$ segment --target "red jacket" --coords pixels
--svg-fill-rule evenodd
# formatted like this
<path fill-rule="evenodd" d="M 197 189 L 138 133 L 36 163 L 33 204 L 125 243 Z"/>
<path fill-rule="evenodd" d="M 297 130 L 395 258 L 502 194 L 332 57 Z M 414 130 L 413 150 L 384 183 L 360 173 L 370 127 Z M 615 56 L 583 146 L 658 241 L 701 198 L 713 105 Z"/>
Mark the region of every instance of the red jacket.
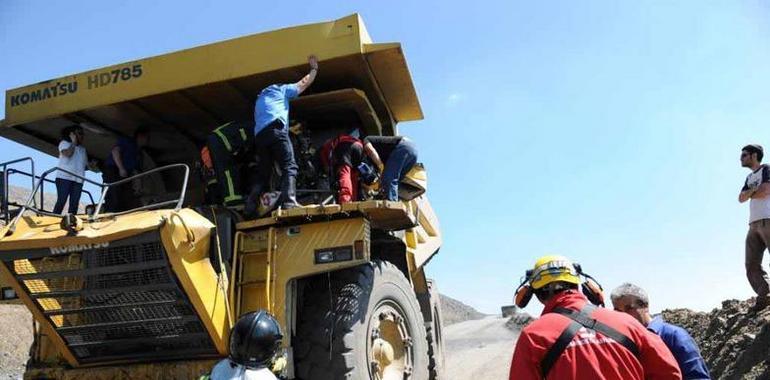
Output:
<path fill-rule="evenodd" d="M 560 380 L 572 379 L 599 380 L 633 380 L 682 379 L 678 364 L 669 350 L 658 336 L 650 332 L 630 315 L 603 308 L 597 308 L 590 316 L 629 337 L 638 347 L 640 352 L 639 359 L 622 345 L 593 331 L 581 329 L 567 348 L 556 361 L 549 373 L 547 379 Z M 524 328 L 517 341 L 509 375 L 510 380 L 542 380 L 541 362 L 546 353 L 571 321 L 568 317 L 551 312 L 558 307 L 579 310 L 588 302 L 584 294 L 571 290 L 557 295 L 546 304 L 541 317 Z"/>

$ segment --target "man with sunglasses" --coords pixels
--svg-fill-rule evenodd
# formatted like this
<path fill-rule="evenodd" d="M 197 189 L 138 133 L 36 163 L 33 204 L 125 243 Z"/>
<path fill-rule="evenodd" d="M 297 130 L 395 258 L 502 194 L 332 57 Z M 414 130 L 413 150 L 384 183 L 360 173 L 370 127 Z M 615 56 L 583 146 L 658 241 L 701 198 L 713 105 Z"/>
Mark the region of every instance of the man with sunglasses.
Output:
<path fill-rule="evenodd" d="M 770 243 L 770 169 L 767 165 L 761 164 L 763 157 L 763 148 L 755 143 L 743 147 L 740 159 L 741 166 L 751 170 L 738 197 L 740 204 L 750 200 L 749 230 L 747 234 L 745 246 L 745 262 L 746 274 L 753 289 L 757 295 L 755 303 L 751 308 L 751 312 L 758 312 L 770 305 L 770 281 L 767 273 L 762 267 L 764 253 Z"/>
<path fill-rule="evenodd" d="M 632 316 L 649 330 L 659 336 L 671 351 L 679 365 L 684 380 L 694 380 L 711 379 L 705 361 L 701 355 L 696 343 L 684 328 L 665 322 L 660 315 L 653 317 L 649 311 L 649 299 L 645 290 L 635 284 L 625 283 L 612 290 L 611 299 L 614 309 Z"/>

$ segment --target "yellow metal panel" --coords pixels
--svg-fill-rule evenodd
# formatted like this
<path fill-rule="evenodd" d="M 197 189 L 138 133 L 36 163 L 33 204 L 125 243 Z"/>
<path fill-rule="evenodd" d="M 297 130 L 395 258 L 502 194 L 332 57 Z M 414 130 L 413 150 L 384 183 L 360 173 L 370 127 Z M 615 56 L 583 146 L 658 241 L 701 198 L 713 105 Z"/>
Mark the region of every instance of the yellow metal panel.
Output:
<path fill-rule="evenodd" d="M 60 228 L 61 217 L 35 216 L 25 216 L 20 219 L 13 234 L 9 235 L 4 234 L 9 226 L 0 229 L 0 251 L 6 251 L 18 249 L 48 248 L 88 243 L 93 244 L 112 241 L 137 235 L 143 232 L 156 229 L 173 210 L 158 210 L 133 213 L 121 216 L 119 222 L 115 219 L 106 219 L 90 223 L 84 223 L 84 229 L 76 235 L 70 235 L 67 231 Z"/>
<path fill-rule="evenodd" d="M 47 81 L 33 85 L 6 91 L 6 124 L 10 126 L 72 112 L 202 85 L 234 79 L 294 66 L 306 66 L 308 53 L 314 53 L 322 60 L 362 53 L 362 44 L 371 42 L 360 17 L 356 14 L 330 22 L 318 23 L 282 29 L 229 40 L 163 55 L 129 62 Z"/>
<path fill-rule="evenodd" d="M 260 230 L 258 231 L 250 232 L 250 233 L 241 235 L 241 239 L 242 239 L 239 243 L 241 244 L 240 251 L 245 253 L 252 252 L 266 252 L 268 248 L 268 235 L 267 230 Z"/>
<path fill-rule="evenodd" d="M 162 242 L 167 252 L 170 264 L 181 285 L 209 333 L 219 353 L 223 355 L 227 354 L 226 338 L 229 333 L 227 302 L 227 292 L 221 285 L 209 258 L 210 235 L 214 225 L 204 217 L 188 208 L 169 214 L 160 230 Z"/>
<path fill-rule="evenodd" d="M 242 230 L 261 228 L 286 222 L 301 223 L 308 222 L 315 217 L 340 216 L 346 216 L 340 214 L 360 213 L 366 215 L 370 220 L 374 228 L 389 228 L 393 226 L 401 226 L 405 228 L 414 224 L 415 220 L 411 213 L 408 205 L 403 202 L 397 202 L 377 200 L 369 200 L 371 201 L 350 202 L 343 205 L 311 205 L 285 210 L 276 210 L 268 217 L 237 223 L 237 229 Z"/>
<path fill-rule="evenodd" d="M 396 121 L 405 121 L 420 120 L 424 117 L 421 109 L 416 91 L 411 81 L 411 77 L 406 60 L 400 45 L 396 43 L 389 43 L 385 44 L 369 44 L 364 46 L 368 63 L 376 78 L 383 95 L 390 107 Z"/>
<path fill-rule="evenodd" d="M 291 280 L 316 274 L 335 271 L 341 269 L 359 265 L 370 260 L 369 245 L 369 223 L 365 218 L 355 218 L 308 224 L 298 226 L 275 228 L 269 228 L 274 243 L 270 247 L 269 261 L 264 273 L 270 273 L 269 297 L 270 302 L 267 309 L 276 316 L 285 332 L 290 331 L 288 328 L 286 294 L 288 285 Z M 361 257 L 348 261 L 324 264 L 315 264 L 315 250 L 347 246 L 353 246 L 356 241 L 362 241 L 364 245 Z M 263 270 L 262 263 L 257 263 L 255 268 L 244 268 L 244 273 L 250 276 L 255 276 Z M 245 299 L 239 314 L 254 310 L 247 307 Z M 284 339 L 284 347 L 290 346 L 290 336 Z M 243 260 L 242 254 L 238 260 Z"/>

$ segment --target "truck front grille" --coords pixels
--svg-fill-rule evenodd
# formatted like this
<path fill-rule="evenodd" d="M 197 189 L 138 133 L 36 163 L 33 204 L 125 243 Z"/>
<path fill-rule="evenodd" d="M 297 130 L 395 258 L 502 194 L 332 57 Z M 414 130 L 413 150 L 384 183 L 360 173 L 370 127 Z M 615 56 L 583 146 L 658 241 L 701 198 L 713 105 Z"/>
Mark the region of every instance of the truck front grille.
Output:
<path fill-rule="evenodd" d="M 2 264 L 8 268 L 80 363 L 88 364 L 112 361 L 135 361 L 215 356 L 217 352 L 205 328 L 172 270 L 158 232 L 154 231 L 137 236 L 103 244 L 86 245 L 22 251 L 3 256 Z"/>

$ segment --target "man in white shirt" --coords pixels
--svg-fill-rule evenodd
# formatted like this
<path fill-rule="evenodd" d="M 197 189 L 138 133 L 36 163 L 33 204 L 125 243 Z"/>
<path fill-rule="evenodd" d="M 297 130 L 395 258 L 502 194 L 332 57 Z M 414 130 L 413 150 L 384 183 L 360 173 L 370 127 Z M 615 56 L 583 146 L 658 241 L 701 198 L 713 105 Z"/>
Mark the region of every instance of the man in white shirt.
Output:
<path fill-rule="evenodd" d="M 199 380 L 278 380 L 269 368 L 275 364 L 276 354 L 280 349 L 283 336 L 278 321 L 271 315 L 264 310 L 260 310 L 247 313 L 240 317 L 230 332 L 229 353 L 228 357 L 217 363 L 209 375 L 202 376 Z"/>
<path fill-rule="evenodd" d="M 53 211 L 56 214 L 60 214 L 63 210 L 65 204 L 69 198 L 68 214 L 77 214 L 83 183 L 82 177 L 84 177 L 88 159 L 86 150 L 82 145 L 84 138 L 84 133 L 82 128 L 78 126 L 65 128 L 62 132 L 61 141 L 58 146 L 59 154 L 58 168 L 63 170 L 57 171 L 55 183 L 57 191 L 57 199 Z"/>
<path fill-rule="evenodd" d="M 742 167 L 748 168 L 752 171 L 747 177 L 744 185 L 739 195 L 739 202 L 743 203 L 750 200 L 749 230 L 746 238 L 745 263 L 747 277 L 757 296 L 755 305 L 752 307 L 752 311 L 759 311 L 770 305 L 770 281 L 767 273 L 762 267 L 764 253 L 770 244 L 770 167 L 761 163 L 763 156 L 763 148 L 755 143 L 744 147 L 740 157 Z"/>
<path fill-rule="evenodd" d="M 220 361 L 213 369 L 209 378 L 211 380 L 277 380 L 277 378 L 267 367 L 255 368 L 250 368 L 233 362 L 229 357 Z"/>

